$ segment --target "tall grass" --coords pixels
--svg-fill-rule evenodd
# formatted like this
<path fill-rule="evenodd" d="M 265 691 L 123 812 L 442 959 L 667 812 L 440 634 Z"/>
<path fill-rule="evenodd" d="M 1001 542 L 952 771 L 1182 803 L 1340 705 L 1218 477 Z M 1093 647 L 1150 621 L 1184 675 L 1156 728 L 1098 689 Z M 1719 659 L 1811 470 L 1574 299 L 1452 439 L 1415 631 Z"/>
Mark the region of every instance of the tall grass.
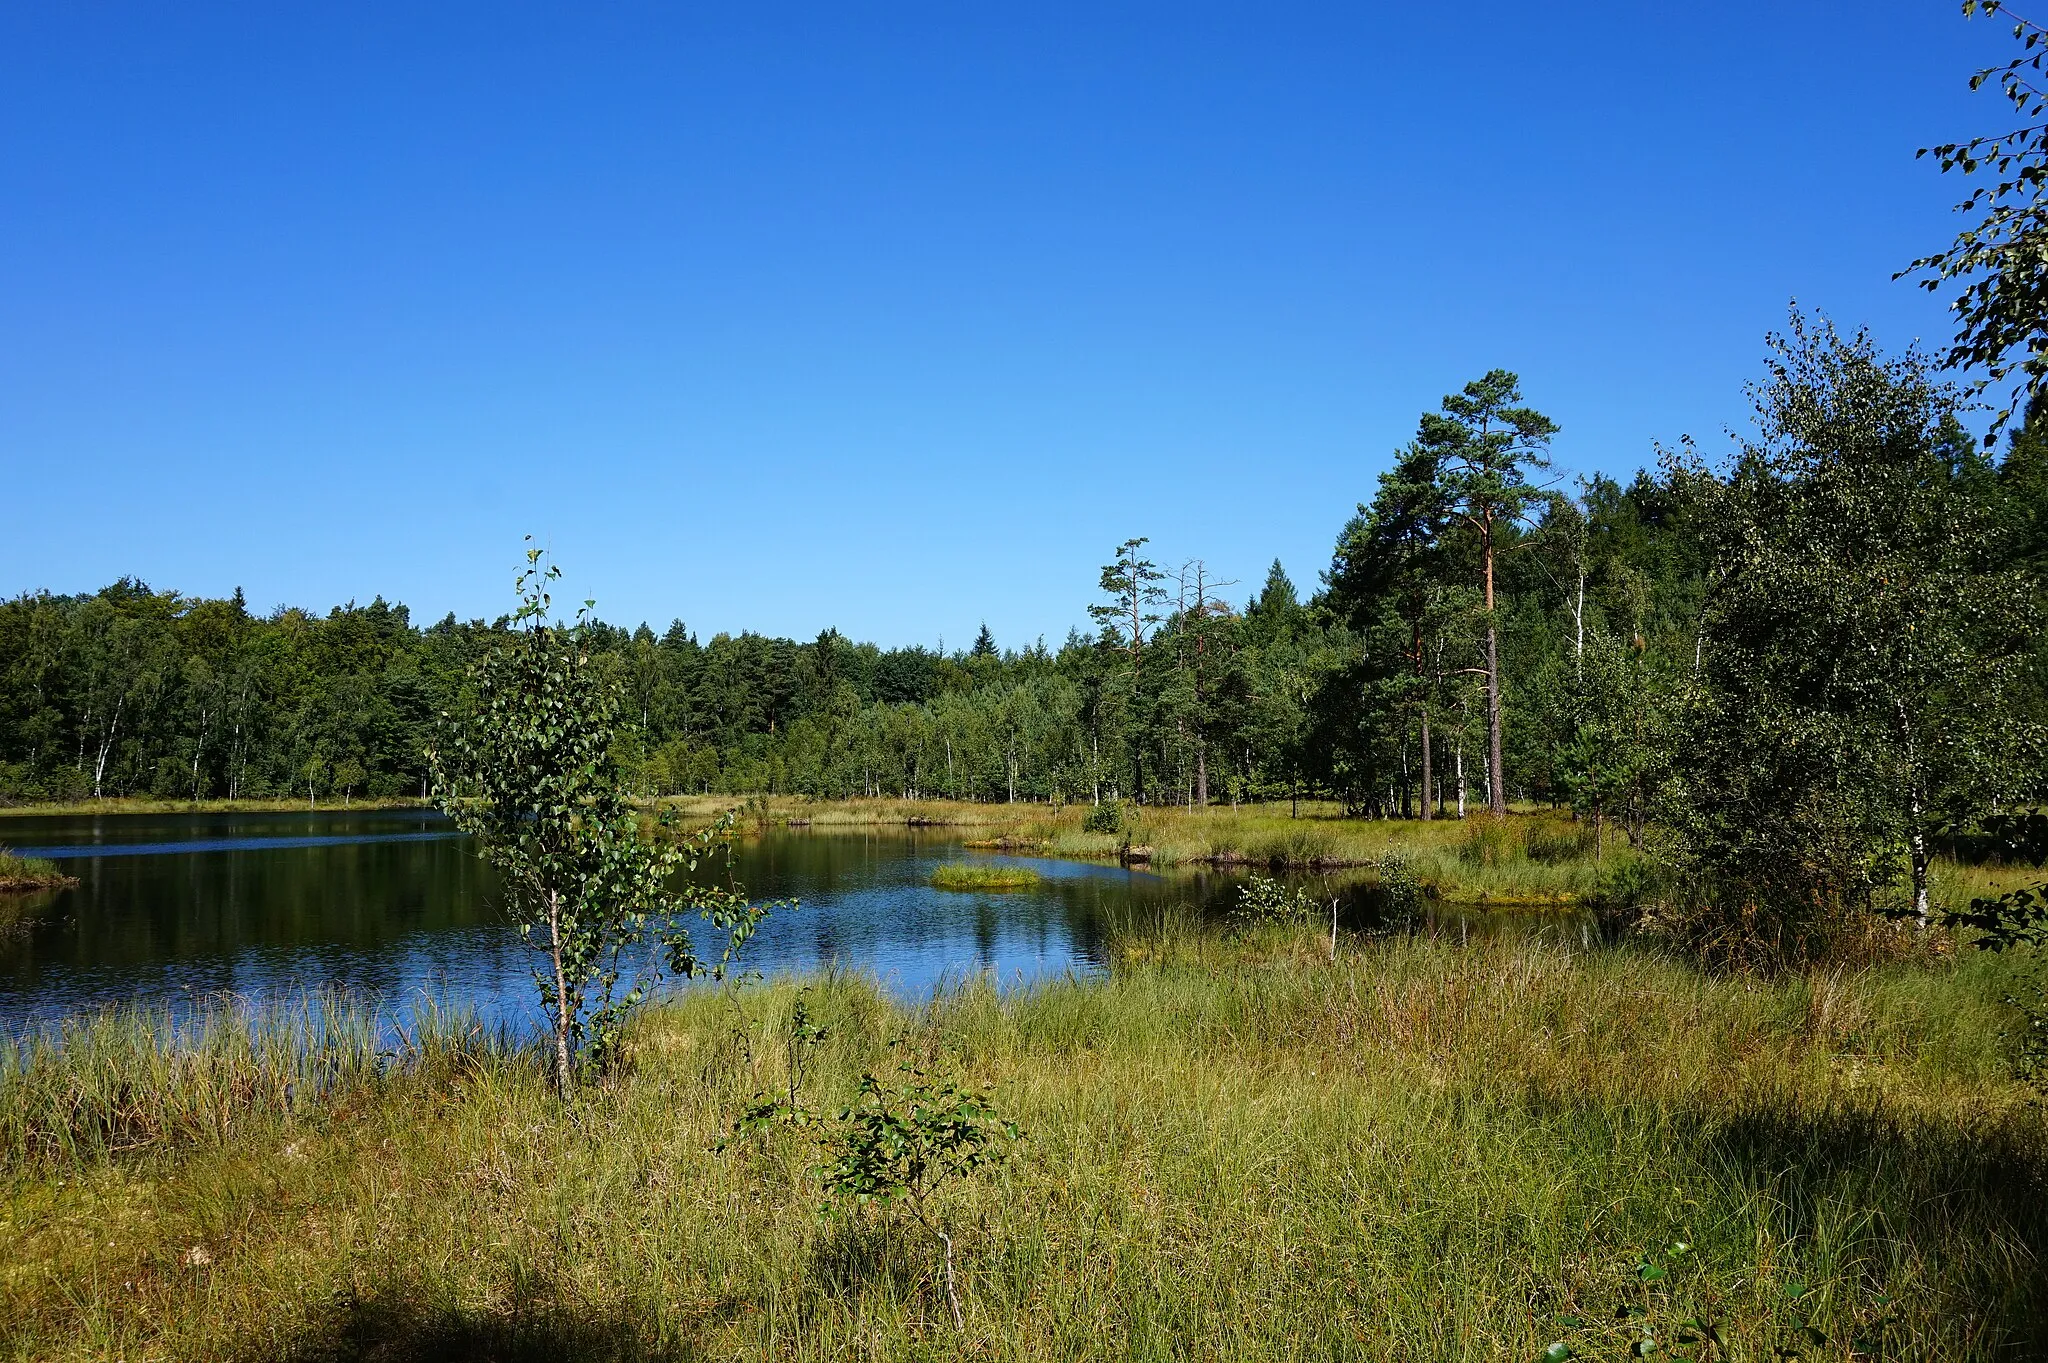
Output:
<path fill-rule="evenodd" d="M 40 858 L 24 858 L 0 846 L 0 892 L 18 892 L 57 887 L 71 883 L 70 877 L 64 875 L 53 861 Z"/>
<path fill-rule="evenodd" d="M 1027 889 L 1040 885 L 1042 878 L 1039 873 L 1027 866 L 962 862 L 946 862 L 933 869 L 929 882 L 938 889 L 968 892 L 997 892 Z"/>
<path fill-rule="evenodd" d="M 396 1080 L 332 1086 L 317 1104 L 243 1104 L 222 1137 L 202 1118 L 180 1143 L 24 1164 L 1 1186 L 11 1251 L 0 1264 L 0 1352 L 13 1357 L 1058 1359 L 1535 1358 L 1554 1341 L 1590 1357 L 1625 1357 L 1647 1328 L 1663 1348 L 1684 1319 L 1709 1319 L 1742 1359 L 1797 1346 L 1805 1357 L 1949 1359 L 2038 1356 L 2048 1345 L 2048 1143 L 2029 1091 L 2007 1078 L 1995 962 L 1885 967 L 1777 979 L 1709 976 L 1640 949 L 1584 953 L 1535 942 L 1347 941 L 1332 965 L 1323 938 L 1271 930 L 1229 940 L 1167 909 L 1112 926 L 1113 975 L 1003 996 L 983 981 L 911 1010 L 847 975 L 694 994 L 641 1020 L 617 1080 L 567 1106 L 550 1100 L 541 1071 L 507 1050 Z M 799 997 L 827 1037 L 805 1063 L 805 1094 L 827 1112 L 902 1058 L 979 1085 L 1029 1133 L 1019 1156 L 955 1196 L 945 1211 L 960 1253 L 968 1325 L 955 1335 L 929 1244 L 884 1218 L 820 1216 L 816 1146 L 805 1129 L 716 1149 L 750 1094 L 786 1085 L 790 1016 Z M 158 1060 L 100 1062 L 41 1052 L 51 1090 L 65 1064 L 157 1074 Z"/>
<path fill-rule="evenodd" d="M 507 1043 L 467 1014 L 423 998 L 410 1017 L 399 1019 L 355 996 L 325 990 L 306 994 L 295 1002 L 256 1009 L 228 995 L 206 1000 L 183 1017 L 156 1006 L 117 1006 L 49 1029 L 0 1034 L 0 1166 L 63 1165 L 146 1149 L 227 1141 L 253 1123 L 321 1110 L 402 1079 L 442 1078 L 509 1055 Z"/>
<path fill-rule="evenodd" d="M 1479 903 L 1559 903 L 1595 895 L 1608 876 L 1634 856 L 1620 837 L 1610 834 L 1599 847 L 1592 827 L 1552 813 L 1520 813 L 1507 819 L 1369 820 L 1344 818 L 1336 806 L 1310 803 L 1297 819 L 1286 805 L 1213 806 L 1199 811 L 1176 806 L 1126 806 L 1127 822 L 1117 833 L 1091 832 L 1082 826 L 1090 805 L 1050 806 L 895 800 L 818 801 L 768 797 L 747 807 L 766 812 L 757 827 L 806 826 L 821 830 L 904 825 L 915 821 L 965 830 L 975 844 L 1019 847 L 1076 860 L 1116 861 L 1133 852 L 1156 869 L 1207 864 L 1283 869 L 1335 869 L 1371 866 L 1390 854 L 1404 857 L 1431 895 L 1445 900 Z M 687 797 L 672 801 L 689 819 L 707 821 L 741 804 L 731 797 Z"/>

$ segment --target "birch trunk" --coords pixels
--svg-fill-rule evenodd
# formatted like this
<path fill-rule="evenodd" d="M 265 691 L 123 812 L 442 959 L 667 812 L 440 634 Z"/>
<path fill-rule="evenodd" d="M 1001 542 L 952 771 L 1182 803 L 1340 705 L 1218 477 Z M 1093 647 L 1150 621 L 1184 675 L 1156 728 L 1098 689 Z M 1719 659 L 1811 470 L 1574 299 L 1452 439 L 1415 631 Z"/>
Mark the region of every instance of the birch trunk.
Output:
<path fill-rule="evenodd" d="M 553 969 L 556 1000 L 555 1032 L 556 1066 L 556 1080 L 559 1095 L 566 1098 L 570 1092 L 573 1075 L 569 1045 L 571 1020 L 569 997 L 563 963 L 561 900 L 559 892 L 550 891 L 548 895 L 550 935 L 550 956 Z"/>
<path fill-rule="evenodd" d="M 1455 765 L 1455 774 L 1457 817 L 1462 821 L 1466 816 L 1466 785 L 1463 767 L 1462 735 L 1456 748 Z"/>
<path fill-rule="evenodd" d="M 125 700 L 125 695 L 117 703 L 109 724 L 103 734 L 97 749 L 94 778 L 94 794 L 96 800 L 103 797 L 103 781 L 105 768 L 119 729 Z"/>

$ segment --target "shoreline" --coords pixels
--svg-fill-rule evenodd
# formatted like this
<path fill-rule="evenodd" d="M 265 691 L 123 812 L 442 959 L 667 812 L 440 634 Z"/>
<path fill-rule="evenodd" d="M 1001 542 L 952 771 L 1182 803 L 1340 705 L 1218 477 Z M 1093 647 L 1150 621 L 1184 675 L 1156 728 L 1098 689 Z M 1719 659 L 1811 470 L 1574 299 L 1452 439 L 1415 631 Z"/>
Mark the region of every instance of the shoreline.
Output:
<path fill-rule="evenodd" d="M 74 817 L 90 815 L 124 815 L 139 814 L 339 812 L 433 809 L 432 803 L 410 796 L 314 801 L 283 799 L 249 799 L 165 800 L 135 797 L 110 797 L 98 800 L 12 804 L 0 803 L 0 821 L 15 817 Z"/>
<path fill-rule="evenodd" d="M 1499 821 L 1477 811 L 1462 820 L 1446 813 L 1432 820 L 1349 818 L 1331 801 L 1278 802 L 1200 807 L 1123 805 L 1118 832 L 1088 831 L 1084 822 L 1110 805 L 980 802 L 872 797 L 825 800 L 802 796 L 672 795 L 636 799 L 645 814 L 674 810 L 692 830 L 731 814 L 740 839 L 779 829 L 823 834 L 875 830 L 955 833 L 964 847 L 1095 865 L 1311 873 L 1368 872 L 1391 856 L 1403 860 L 1431 898 L 1441 903 L 1508 908 L 1584 905 L 1638 892 L 1645 860 L 1611 829 L 1606 835 L 1558 810 L 1521 806 Z M 345 801 L 108 799 L 82 802 L 0 805 L 0 836 L 9 818 L 153 815 L 158 814 L 429 811 L 434 807 L 410 796 Z M 1955 905 L 2031 882 L 2029 868 L 1985 867 L 1936 856 L 1936 898 Z"/>
<path fill-rule="evenodd" d="M 54 862 L 46 859 L 20 856 L 5 847 L 0 847 L 0 895 L 21 896 L 41 892 L 75 887 L 80 883 L 76 878 L 63 873 Z"/>
<path fill-rule="evenodd" d="M 25 895 L 54 890 L 74 888 L 80 883 L 76 878 L 60 874 L 45 877 L 38 876 L 32 877 L 0 875 L 0 895 Z"/>

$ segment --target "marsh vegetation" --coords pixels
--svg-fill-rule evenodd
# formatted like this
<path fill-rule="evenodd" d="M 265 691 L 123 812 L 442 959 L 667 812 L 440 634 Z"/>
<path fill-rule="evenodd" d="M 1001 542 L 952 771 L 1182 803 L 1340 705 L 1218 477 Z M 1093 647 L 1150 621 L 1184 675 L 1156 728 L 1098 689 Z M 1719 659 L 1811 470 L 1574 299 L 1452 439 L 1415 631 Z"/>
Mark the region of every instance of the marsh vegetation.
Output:
<path fill-rule="evenodd" d="M 136 1014 L 79 1023 L 64 1044 L 12 1055 L 0 1091 L 11 1242 L 0 1340 L 17 1357 L 690 1357 L 694 1356 L 1098 1358 L 1376 1356 L 1536 1358 L 1553 1342 L 1597 1358 L 1712 1327 L 1730 1358 L 1801 1346 L 1809 1357 L 1986 1358 L 2039 1346 L 2048 1323 L 2040 1256 L 2048 1241 L 2038 1104 L 2007 1066 L 1996 961 L 1984 957 L 1726 978 L 1641 949 L 1579 951 L 1557 943 L 1346 938 L 1334 965 L 1316 928 L 1228 933 L 1171 916 L 1125 925 L 1111 978 L 1002 996 L 982 984 L 909 1008 L 844 975 L 696 995 L 634 1021 L 611 1079 L 565 1103 L 538 1052 L 500 1044 L 457 1015 L 434 1019 L 391 1051 L 364 1014 L 334 1005 L 257 1025 L 230 1011 L 178 1039 Z M 881 1209 L 826 1205 L 813 1133 L 785 1124 L 737 1141 L 732 1126 L 762 1094 L 788 1092 L 829 1113 L 903 1060 L 994 1101 L 1025 1135 L 1007 1161 L 945 1187 L 931 1211 L 955 1243 L 965 1331 L 956 1333 L 930 1239 Z M 792 1045 L 798 1003 L 817 1043 Z"/>
<path fill-rule="evenodd" d="M 71 878 L 63 874 L 54 862 L 41 858 L 19 856 L 4 847 L 0 847 L 0 893 L 18 893 L 55 888 L 72 883 Z"/>
<path fill-rule="evenodd" d="M 1038 872 L 1027 866 L 948 861 L 933 869 L 929 882 L 936 888 L 964 892 L 996 892 L 1028 889 L 1041 883 L 1042 878 Z"/>

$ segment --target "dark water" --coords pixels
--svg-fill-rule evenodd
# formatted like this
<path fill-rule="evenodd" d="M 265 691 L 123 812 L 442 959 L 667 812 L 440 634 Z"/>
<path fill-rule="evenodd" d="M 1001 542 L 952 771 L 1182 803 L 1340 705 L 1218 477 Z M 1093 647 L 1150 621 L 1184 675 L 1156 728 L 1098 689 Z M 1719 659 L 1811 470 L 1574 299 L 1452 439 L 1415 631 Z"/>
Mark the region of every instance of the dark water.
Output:
<path fill-rule="evenodd" d="M 163 814 L 0 819 L 0 840 L 23 854 L 58 859 L 79 887 L 22 899 L 0 899 L 0 1024 L 30 1027 L 117 1001 L 185 1002 L 228 992 L 259 1002 L 326 985 L 373 993 L 400 1006 L 426 991 L 471 1002 L 488 1018 L 522 1026 L 532 1022 L 532 956 L 502 917 L 493 877 L 466 840 L 433 813 L 386 810 L 349 813 Z M 1003 986 L 1101 969 L 1102 919 L 1112 909 L 1226 899 L 1236 883 L 1228 876 L 1174 877 L 1044 859 L 993 857 L 1032 865 L 1045 879 L 1037 889 L 1018 893 L 968 894 L 935 890 L 926 881 L 941 860 L 986 856 L 942 833 L 893 831 L 876 833 L 781 832 L 738 846 L 733 869 L 753 898 L 800 898 L 800 910 L 771 919 L 747 948 L 746 966 L 770 974 L 832 965 L 874 973 L 898 997 L 918 998 L 947 983 L 987 971 Z"/>

